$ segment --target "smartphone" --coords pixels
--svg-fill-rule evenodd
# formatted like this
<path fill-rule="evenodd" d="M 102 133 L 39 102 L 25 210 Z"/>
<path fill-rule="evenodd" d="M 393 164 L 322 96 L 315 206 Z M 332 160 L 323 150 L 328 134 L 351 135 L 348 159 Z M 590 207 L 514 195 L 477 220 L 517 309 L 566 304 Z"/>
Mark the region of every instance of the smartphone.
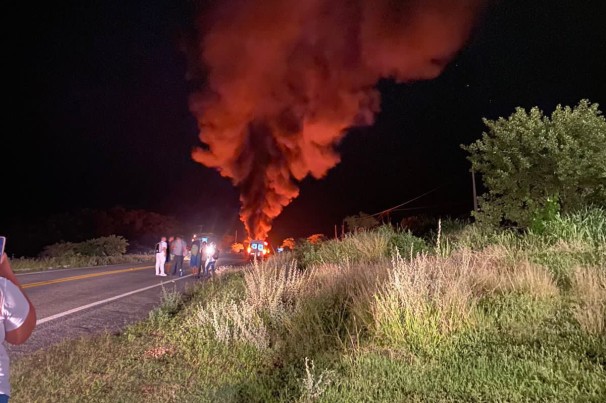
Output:
<path fill-rule="evenodd" d="M 6 237 L 2 236 L 0 236 L 0 263 L 3 259 L 4 249 L 5 249 Z"/>

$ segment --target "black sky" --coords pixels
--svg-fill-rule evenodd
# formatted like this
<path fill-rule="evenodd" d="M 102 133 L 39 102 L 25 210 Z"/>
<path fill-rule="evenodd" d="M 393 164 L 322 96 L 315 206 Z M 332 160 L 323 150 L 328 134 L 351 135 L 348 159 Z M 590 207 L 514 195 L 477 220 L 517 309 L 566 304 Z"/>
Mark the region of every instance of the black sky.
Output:
<path fill-rule="evenodd" d="M 109 208 L 117 205 L 152 210 L 209 225 L 219 231 L 236 229 L 239 203 L 237 190 L 214 171 L 192 162 L 189 150 L 198 143 L 196 123 L 186 104 L 191 90 L 186 79 L 186 60 L 178 45 L 180 37 L 191 27 L 193 2 L 182 0 L 107 1 L 27 3 L 9 6 L 5 15 L 14 22 L 12 31 L 3 39 L 5 80 L 2 149 L 3 200 L 0 225 L 8 218 L 42 217 L 78 208 Z M 492 119 L 511 114 L 516 106 L 538 106 L 550 113 L 557 103 L 576 104 L 582 97 L 606 107 L 606 26 L 603 21 L 605 7 L 598 1 L 535 0 L 530 1 L 501 1 L 489 9 L 468 44 L 437 80 L 399 85 L 384 81 L 378 84 L 382 94 L 382 110 L 373 127 L 352 130 L 339 147 L 343 161 L 321 181 L 306 179 L 301 185 L 301 194 L 274 223 L 273 239 L 332 231 L 333 225 L 359 211 L 375 213 L 437 188 L 434 192 L 409 205 L 408 213 L 459 214 L 468 212 L 472 205 L 469 165 L 459 145 L 479 138 L 483 129 L 482 116 Z"/>

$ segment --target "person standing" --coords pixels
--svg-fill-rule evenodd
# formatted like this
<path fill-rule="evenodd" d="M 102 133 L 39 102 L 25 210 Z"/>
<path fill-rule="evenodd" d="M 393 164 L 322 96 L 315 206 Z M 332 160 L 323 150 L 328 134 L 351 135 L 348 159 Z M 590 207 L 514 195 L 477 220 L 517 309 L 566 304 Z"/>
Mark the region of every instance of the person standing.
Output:
<path fill-rule="evenodd" d="M 200 247 L 200 239 L 194 239 L 191 246 L 190 251 L 190 267 L 192 271 L 195 278 L 199 278 L 200 276 L 202 251 Z"/>
<path fill-rule="evenodd" d="M 165 268 L 164 272 L 167 273 L 170 269 L 170 263 L 172 259 L 172 254 L 171 250 L 173 241 L 174 241 L 174 236 L 173 238 L 172 236 L 168 238 L 167 244 L 166 257 Z"/>
<path fill-rule="evenodd" d="M 186 243 L 181 235 L 177 235 L 175 239 L 172 244 L 172 252 L 174 256 L 174 261 L 171 274 L 176 276 L 178 272 L 180 277 L 183 276 L 183 267 L 184 257 L 187 252 L 187 247 Z"/>
<path fill-rule="evenodd" d="M 201 253 L 201 270 L 203 271 L 202 276 L 206 276 L 207 275 L 206 268 L 208 256 L 208 246 L 206 241 L 201 242 L 201 249 L 200 247 Z"/>
<path fill-rule="evenodd" d="M 33 305 L 22 289 L 12 269 L 5 253 L 0 256 L 0 403 L 7 403 L 11 392 L 10 387 L 9 368 L 10 360 L 2 341 L 17 345 L 24 343 L 31 335 L 36 325 L 36 313 Z"/>
<path fill-rule="evenodd" d="M 208 259 L 206 264 L 205 273 L 210 275 L 212 269 L 212 275 L 216 274 L 215 273 L 216 268 L 215 266 L 217 261 L 219 257 L 219 251 L 215 243 L 211 242 L 209 249 L 210 248 Z"/>
<path fill-rule="evenodd" d="M 156 246 L 156 260 L 155 264 L 156 276 L 166 276 L 164 266 L 165 266 L 167 251 L 167 246 L 166 237 L 161 237 L 161 239 Z"/>

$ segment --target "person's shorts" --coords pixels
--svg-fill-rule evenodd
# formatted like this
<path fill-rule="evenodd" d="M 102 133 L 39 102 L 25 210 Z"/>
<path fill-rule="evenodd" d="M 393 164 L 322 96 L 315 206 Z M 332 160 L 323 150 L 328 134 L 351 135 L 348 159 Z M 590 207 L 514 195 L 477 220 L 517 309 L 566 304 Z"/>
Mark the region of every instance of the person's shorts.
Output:
<path fill-rule="evenodd" d="M 197 255 L 192 255 L 190 259 L 190 267 L 193 268 L 195 267 L 196 268 L 200 267 L 201 263 L 200 255 L 199 254 Z"/>

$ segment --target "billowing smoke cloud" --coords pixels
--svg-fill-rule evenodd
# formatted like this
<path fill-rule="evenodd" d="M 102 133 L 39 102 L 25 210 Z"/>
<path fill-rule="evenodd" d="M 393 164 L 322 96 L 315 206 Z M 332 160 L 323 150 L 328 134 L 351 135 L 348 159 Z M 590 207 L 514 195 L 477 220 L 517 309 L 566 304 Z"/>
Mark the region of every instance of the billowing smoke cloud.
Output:
<path fill-rule="evenodd" d="M 217 168 L 222 175 L 231 179 L 241 192 L 241 219 L 252 238 L 264 239 L 271 228 L 272 222 L 298 194 L 297 182 L 309 175 L 320 179 L 341 160 L 334 149 L 350 126 L 371 124 L 380 107 L 380 97 L 374 86 L 380 77 L 391 78 L 399 82 L 435 78 L 468 38 L 475 16 L 483 2 L 476 0 L 233 0 L 220 2 L 200 38 L 197 61 L 207 72 L 206 89 L 193 95 L 189 107 L 198 120 L 201 140 L 207 146 L 193 150 L 193 159 L 207 166 Z"/>

